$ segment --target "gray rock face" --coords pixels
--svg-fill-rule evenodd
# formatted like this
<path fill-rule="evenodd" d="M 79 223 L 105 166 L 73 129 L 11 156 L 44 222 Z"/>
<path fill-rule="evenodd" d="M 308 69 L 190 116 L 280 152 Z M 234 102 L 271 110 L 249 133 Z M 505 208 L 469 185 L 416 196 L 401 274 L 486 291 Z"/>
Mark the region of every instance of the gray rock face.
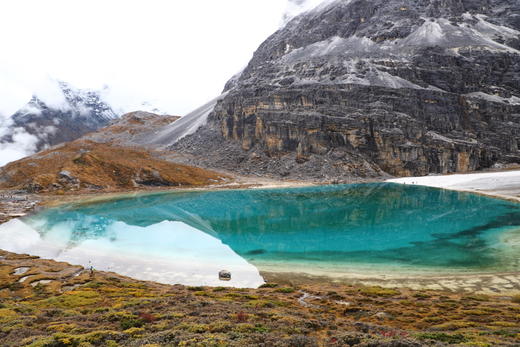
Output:
<path fill-rule="evenodd" d="M 178 142 L 172 148 L 188 154 L 204 166 L 221 167 L 241 172 L 258 170 L 280 176 L 372 177 L 387 174 L 403 176 L 472 171 L 490 167 L 497 163 L 520 163 L 519 141 L 520 137 L 520 2 L 512 0 L 340 0 L 327 3 L 294 19 L 264 42 L 240 77 L 232 79 L 226 87 L 227 95 L 218 102 L 206 125 L 196 133 Z"/>
<path fill-rule="evenodd" d="M 108 124 L 118 116 L 109 105 L 102 101 L 100 95 L 94 91 L 76 89 L 63 82 L 59 82 L 59 86 L 64 95 L 65 103 L 59 108 L 48 105 L 36 96 L 31 99 L 27 105 L 12 116 L 12 129 L 21 128 L 30 134 L 38 137 L 37 150 L 76 139 L 87 133 L 94 131 Z M 8 135 L 3 138 L 0 138 L 0 142 L 11 142 L 10 135 Z"/>
<path fill-rule="evenodd" d="M 83 139 L 101 143 L 112 143 L 120 146 L 133 147 L 142 147 L 155 149 L 159 148 L 161 134 L 170 130 L 180 117 L 160 115 L 148 112 L 140 111 L 136 111 L 124 115 L 110 123 L 110 125 L 92 133 L 86 134 Z"/>

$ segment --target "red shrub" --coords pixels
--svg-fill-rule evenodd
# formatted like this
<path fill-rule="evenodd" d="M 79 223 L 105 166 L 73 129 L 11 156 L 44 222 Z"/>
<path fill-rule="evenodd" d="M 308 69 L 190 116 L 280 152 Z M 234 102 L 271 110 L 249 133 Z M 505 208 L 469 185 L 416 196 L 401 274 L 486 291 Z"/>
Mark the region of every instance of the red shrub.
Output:
<path fill-rule="evenodd" d="M 248 314 L 243 312 L 239 312 L 236 317 L 238 322 L 246 322 L 248 319 Z"/>
<path fill-rule="evenodd" d="M 157 318 L 151 314 L 147 313 L 139 313 L 139 318 L 146 323 L 153 323 Z"/>

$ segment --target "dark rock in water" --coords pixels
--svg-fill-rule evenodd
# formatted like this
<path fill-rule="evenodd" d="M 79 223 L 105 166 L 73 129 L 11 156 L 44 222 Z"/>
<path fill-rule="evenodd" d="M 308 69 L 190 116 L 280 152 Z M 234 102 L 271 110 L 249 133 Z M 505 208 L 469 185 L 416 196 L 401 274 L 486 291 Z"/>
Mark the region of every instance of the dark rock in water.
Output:
<path fill-rule="evenodd" d="M 223 281 L 227 281 L 231 280 L 231 272 L 226 270 L 223 270 L 219 272 L 219 279 Z"/>
<path fill-rule="evenodd" d="M 326 4 L 295 18 L 265 41 L 256 52 L 248 67 L 226 87 L 228 94 L 217 103 L 206 124 L 194 134 L 179 141 L 171 148 L 190 155 L 190 160 L 204 166 L 230 169 L 240 173 L 272 174 L 279 177 L 346 179 L 353 177 L 374 177 L 388 174 L 401 176 L 472 171 L 491 167 L 497 164 L 520 163 L 520 1 L 510 0 L 337 0 Z"/>

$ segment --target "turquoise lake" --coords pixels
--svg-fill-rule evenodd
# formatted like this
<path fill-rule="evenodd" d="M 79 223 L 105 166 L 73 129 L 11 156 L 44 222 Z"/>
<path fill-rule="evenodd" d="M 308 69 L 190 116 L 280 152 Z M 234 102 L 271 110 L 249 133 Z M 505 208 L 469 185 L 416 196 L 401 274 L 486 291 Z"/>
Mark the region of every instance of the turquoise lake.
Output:
<path fill-rule="evenodd" d="M 9 227 L 0 228 L 0 242 L 12 251 L 23 252 L 118 272 L 138 278 L 171 283 L 218 285 L 217 270 L 227 269 L 233 272 L 232 286 L 259 286 L 262 282 L 261 271 L 274 271 L 334 275 L 351 272 L 386 272 L 434 273 L 519 271 L 520 205 L 514 203 L 473 194 L 416 186 L 382 183 L 376 184 L 342 185 L 284 189 L 177 192 L 137 196 L 89 204 L 81 204 L 46 210 Z"/>

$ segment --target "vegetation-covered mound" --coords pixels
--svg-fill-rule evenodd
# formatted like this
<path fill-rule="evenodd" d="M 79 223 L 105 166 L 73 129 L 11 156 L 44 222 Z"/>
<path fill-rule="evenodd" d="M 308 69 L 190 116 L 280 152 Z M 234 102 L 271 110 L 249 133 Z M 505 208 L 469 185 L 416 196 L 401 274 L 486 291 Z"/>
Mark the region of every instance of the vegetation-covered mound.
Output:
<path fill-rule="evenodd" d="M 288 346 L 296 347 L 325 346 L 389 346 L 398 347 L 459 345 L 464 346 L 518 346 L 520 342 L 520 297 L 499 297 L 427 290 L 419 291 L 322 283 L 297 285 L 269 283 L 258 289 L 243 289 L 173 286 L 141 282 L 113 274 L 87 270 L 77 266 L 0 251 L 0 345 L 45 347 L 70 346 Z"/>
<path fill-rule="evenodd" d="M 200 186 L 213 184 L 223 181 L 226 177 L 215 172 L 193 167 L 177 164 L 157 158 L 156 154 L 147 150 L 130 147 L 124 147 L 107 143 L 101 143 L 82 139 L 58 146 L 21 160 L 9 164 L 0 170 L 0 188 L 8 189 L 23 189 L 32 192 L 50 192 L 88 190 L 110 190 L 131 189 L 155 186 Z"/>

